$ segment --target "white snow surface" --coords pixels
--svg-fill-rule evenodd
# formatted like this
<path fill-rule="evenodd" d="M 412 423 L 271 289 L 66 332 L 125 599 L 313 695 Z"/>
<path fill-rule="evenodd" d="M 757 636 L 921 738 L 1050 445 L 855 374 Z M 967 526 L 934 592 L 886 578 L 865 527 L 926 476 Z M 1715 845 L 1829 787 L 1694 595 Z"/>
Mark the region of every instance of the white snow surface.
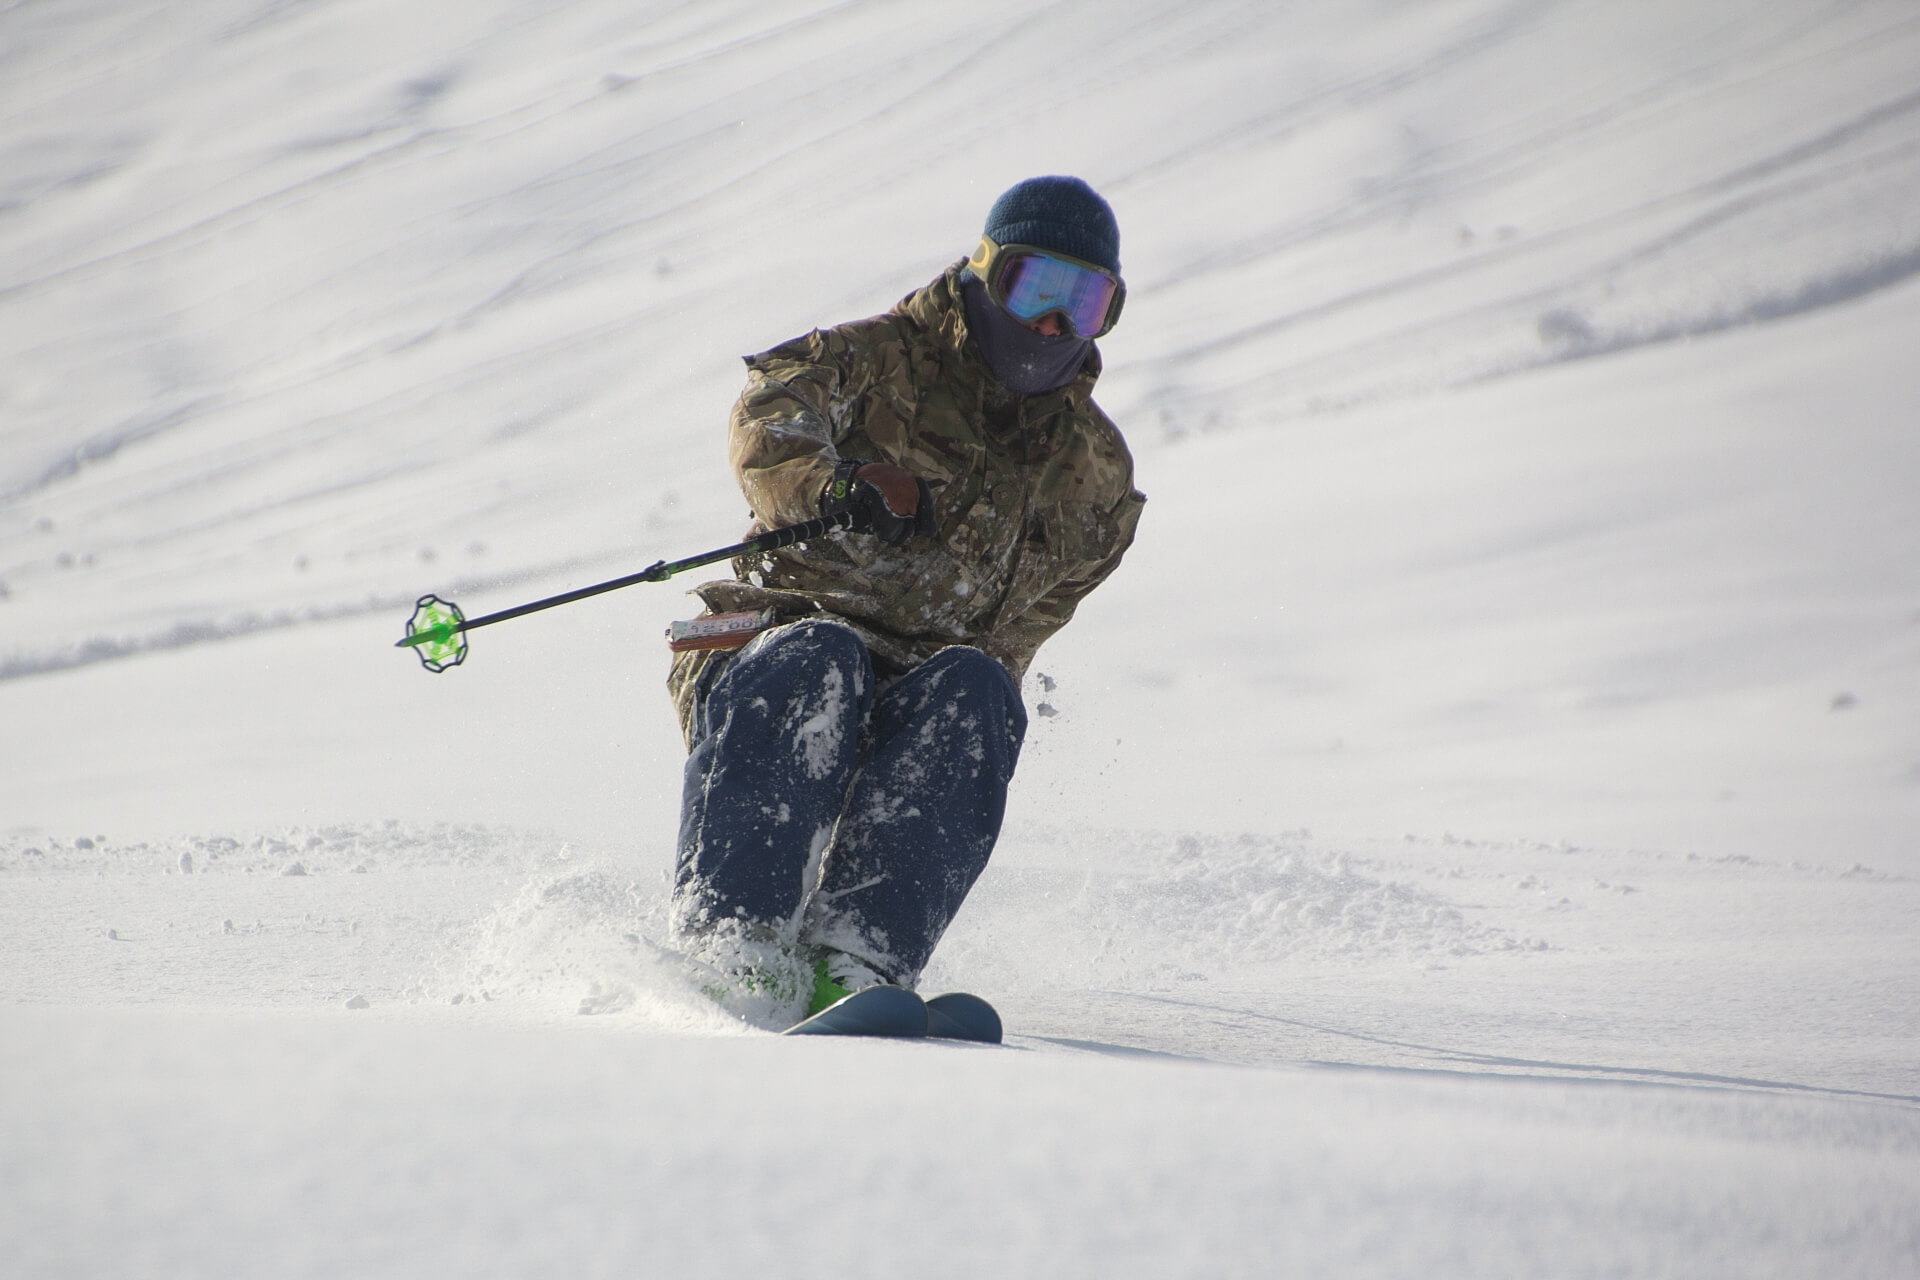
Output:
<path fill-rule="evenodd" d="M 703 3 L 17 0 L 0 4 L 0 1271 L 9 1276 L 1920 1276 L 1920 12 L 1904 0 L 1627 4 L 1574 0 Z M 1149 506 L 1128 562 L 1041 656 L 1025 692 L 1034 716 L 1003 843 L 924 984 L 987 994 L 1011 1029 L 1007 1047 L 781 1040 L 724 1014 L 667 944 L 666 903 L 683 750 L 663 691 L 665 622 L 696 610 L 678 586 L 635 588 L 477 632 L 466 665 L 436 677 L 392 644 L 426 590 L 487 612 L 735 540 L 745 523 L 723 444 L 741 353 L 884 308 L 969 250 L 995 194 L 1042 172 L 1079 173 L 1113 200 L 1131 292 L 1099 396 L 1130 437 Z"/>

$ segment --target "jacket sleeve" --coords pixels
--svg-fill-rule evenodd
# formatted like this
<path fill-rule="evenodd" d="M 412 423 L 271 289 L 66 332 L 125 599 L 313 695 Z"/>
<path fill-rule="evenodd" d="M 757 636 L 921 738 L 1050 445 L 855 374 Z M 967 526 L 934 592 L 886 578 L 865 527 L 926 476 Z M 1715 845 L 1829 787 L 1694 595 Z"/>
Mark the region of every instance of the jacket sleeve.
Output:
<path fill-rule="evenodd" d="M 1130 488 L 1109 514 L 1118 533 L 1106 555 L 1075 569 L 1015 619 L 1003 624 L 981 643 L 981 648 L 1004 665 L 1018 684 L 1022 682 L 1027 669 L 1041 645 L 1071 620 L 1080 602 L 1107 579 L 1118 566 L 1134 537 L 1146 499 L 1139 491 Z"/>
<path fill-rule="evenodd" d="M 766 529 L 817 517 L 820 497 L 840 459 L 839 449 L 853 429 L 865 378 L 858 344 L 842 330 L 817 331 L 748 359 L 748 382 L 731 413 L 728 454 L 738 481 L 758 522 Z"/>

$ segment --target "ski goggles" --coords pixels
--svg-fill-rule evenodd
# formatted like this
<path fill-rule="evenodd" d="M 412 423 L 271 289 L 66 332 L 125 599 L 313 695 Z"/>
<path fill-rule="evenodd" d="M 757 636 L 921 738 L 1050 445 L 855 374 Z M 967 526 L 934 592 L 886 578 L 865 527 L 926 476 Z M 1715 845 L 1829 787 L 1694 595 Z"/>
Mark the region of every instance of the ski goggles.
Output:
<path fill-rule="evenodd" d="M 1049 314 L 1058 314 L 1077 336 L 1088 339 L 1104 336 L 1116 323 L 1125 300 L 1125 284 L 1116 273 L 1067 255 L 1023 245 L 1000 245 L 985 235 L 967 266 L 984 285 L 990 298 L 1013 316 L 1029 324 Z"/>

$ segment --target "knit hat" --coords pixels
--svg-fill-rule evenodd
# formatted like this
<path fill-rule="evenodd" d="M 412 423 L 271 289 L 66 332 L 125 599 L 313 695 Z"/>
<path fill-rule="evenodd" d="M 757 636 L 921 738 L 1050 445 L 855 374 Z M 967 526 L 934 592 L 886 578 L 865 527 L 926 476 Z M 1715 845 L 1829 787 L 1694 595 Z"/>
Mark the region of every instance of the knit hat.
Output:
<path fill-rule="evenodd" d="M 1081 179 L 1061 175 L 1031 178 L 1012 187 L 998 198 L 987 217 L 984 234 L 1000 245 L 1019 244 L 1061 253 L 1119 273 L 1119 235 L 1116 221 L 1109 204 Z"/>

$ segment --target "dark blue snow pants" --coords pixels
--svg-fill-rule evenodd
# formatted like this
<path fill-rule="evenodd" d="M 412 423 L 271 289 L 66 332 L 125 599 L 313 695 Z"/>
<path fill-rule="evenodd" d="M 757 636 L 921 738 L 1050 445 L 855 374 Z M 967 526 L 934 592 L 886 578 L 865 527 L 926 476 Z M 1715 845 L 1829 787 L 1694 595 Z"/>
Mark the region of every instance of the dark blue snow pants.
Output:
<path fill-rule="evenodd" d="M 676 917 L 695 931 L 726 918 L 807 944 L 831 947 L 857 956 L 894 981 L 912 984 L 987 862 L 996 841 L 1027 721 L 1017 688 L 1005 668 L 977 648 L 950 646 L 879 690 L 869 653 L 855 630 L 834 620 L 810 619 L 776 628 L 703 673 L 695 700 L 693 742 L 685 774 L 675 887 Z"/>

